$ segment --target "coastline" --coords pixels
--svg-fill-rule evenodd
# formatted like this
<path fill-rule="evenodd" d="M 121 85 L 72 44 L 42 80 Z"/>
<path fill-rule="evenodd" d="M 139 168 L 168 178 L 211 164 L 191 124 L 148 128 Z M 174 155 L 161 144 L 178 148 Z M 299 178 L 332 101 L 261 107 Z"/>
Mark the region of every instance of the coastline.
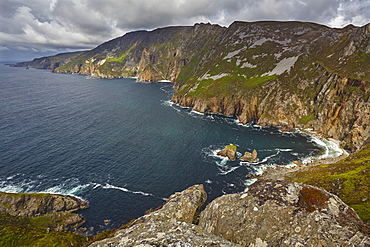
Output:
<path fill-rule="evenodd" d="M 343 160 L 349 156 L 350 154 L 345 150 L 340 147 L 340 141 L 330 138 L 326 138 L 318 133 L 314 131 L 309 129 L 303 130 L 297 130 L 297 132 L 308 136 L 313 138 L 312 141 L 325 148 L 325 153 L 317 156 L 312 157 L 308 157 L 298 164 L 284 166 L 280 166 L 266 167 L 261 174 L 257 174 L 252 178 L 266 180 L 264 179 L 281 180 L 285 180 L 289 174 L 299 171 L 307 171 L 311 168 L 316 166 L 330 164 Z M 339 153 L 339 155 L 329 155 L 330 151 L 335 152 Z M 334 148 L 334 150 L 329 150 L 330 147 Z M 327 145 L 321 145 L 325 143 Z"/>

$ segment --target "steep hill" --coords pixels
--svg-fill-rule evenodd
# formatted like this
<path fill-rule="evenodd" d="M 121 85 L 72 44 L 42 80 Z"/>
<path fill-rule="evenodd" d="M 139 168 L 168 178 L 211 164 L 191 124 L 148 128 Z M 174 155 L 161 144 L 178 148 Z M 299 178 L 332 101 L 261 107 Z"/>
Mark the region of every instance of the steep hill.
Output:
<path fill-rule="evenodd" d="M 348 26 L 342 29 L 334 29 L 313 23 L 295 22 L 235 22 L 227 28 L 209 24 L 197 24 L 193 26 L 160 28 L 153 31 L 142 31 L 132 32 L 103 44 L 90 51 L 70 54 L 62 54 L 15 65 L 25 67 L 46 68 L 58 73 L 70 73 L 89 74 L 93 77 L 109 78 L 130 77 L 138 77 L 138 81 L 153 81 L 166 80 L 174 82 L 174 86 L 177 90 L 172 100 L 183 106 L 191 107 L 200 112 L 219 113 L 230 116 L 237 116 L 242 123 L 255 122 L 264 126 L 283 126 L 289 128 L 310 128 L 326 136 L 341 140 L 344 147 L 352 151 L 357 151 L 370 136 L 370 24 L 363 27 Z"/>

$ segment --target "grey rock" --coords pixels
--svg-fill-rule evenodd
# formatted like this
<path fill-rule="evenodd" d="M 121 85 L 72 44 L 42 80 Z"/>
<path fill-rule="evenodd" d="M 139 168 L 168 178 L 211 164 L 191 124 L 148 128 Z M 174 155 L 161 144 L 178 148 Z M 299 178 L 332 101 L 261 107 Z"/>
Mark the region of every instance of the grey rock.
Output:
<path fill-rule="evenodd" d="M 212 201 L 200 215 L 199 226 L 207 232 L 221 237 L 244 246 L 368 246 L 370 242 L 369 234 L 363 232 L 363 223 L 356 213 L 336 196 L 316 187 L 284 181 L 266 181 L 261 180 L 249 187 L 241 194 L 231 194 L 222 196 Z"/>

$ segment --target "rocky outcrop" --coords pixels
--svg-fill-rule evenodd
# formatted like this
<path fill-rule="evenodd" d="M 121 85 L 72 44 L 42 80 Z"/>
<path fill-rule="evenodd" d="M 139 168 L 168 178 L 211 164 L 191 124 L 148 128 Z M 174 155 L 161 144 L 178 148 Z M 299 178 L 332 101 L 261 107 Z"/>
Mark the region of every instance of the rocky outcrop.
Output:
<path fill-rule="evenodd" d="M 195 185 L 182 192 L 173 194 L 163 206 L 163 207 L 134 221 L 133 224 L 125 229 L 120 230 L 116 233 L 115 237 L 96 242 L 90 245 L 90 247 L 117 246 L 193 246 L 197 247 L 206 246 L 238 246 L 233 243 L 221 238 L 205 232 L 193 223 L 197 215 L 196 213 L 206 200 L 206 193 L 202 185 Z"/>
<path fill-rule="evenodd" d="M 246 153 L 241 157 L 240 158 L 241 160 L 249 162 L 257 162 L 259 160 L 257 156 L 258 156 L 258 154 L 256 150 L 255 149 L 251 152 L 253 153 L 248 152 L 244 152 Z"/>
<path fill-rule="evenodd" d="M 137 223 L 142 222 L 153 221 L 164 222 L 166 221 L 172 223 L 180 221 L 190 224 L 194 223 L 196 219 L 197 214 L 201 207 L 205 202 L 207 198 L 207 194 L 204 190 L 203 185 L 195 185 L 181 192 L 178 192 L 170 196 L 160 210 L 154 212 L 144 216 L 140 218 L 136 221 Z"/>
<path fill-rule="evenodd" d="M 87 202 L 75 197 L 67 195 L 48 194 L 36 193 L 10 193 L 0 192 L 0 214 L 6 214 L 18 217 L 21 222 L 25 217 L 29 217 L 33 219 L 33 222 L 42 225 L 38 226 L 49 230 L 58 231 L 78 232 L 80 227 L 85 223 L 85 219 L 81 216 L 72 212 L 78 210 L 87 208 L 88 204 Z"/>
<path fill-rule="evenodd" d="M 316 187 L 284 181 L 274 181 L 267 180 L 256 182 L 242 193 L 225 195 L 215 199 L 200 213 L 199 221 L 194 221 L 198 209 L 205 200 L 205 192 L 202 185 L 195 185 L 180 193 L 177 193 L 170 197 L 163 207 L 136 220 L 131 224 L 118 231 L 114 237 L 93 243 L 90 247 L 118 246 L 254 246 L 368 246 L 370 242 L 369 232 L 355 212 L 336 196 Z"/>
<path fill-rule="evenodd" d="M 258 243 L 262 246 L 368 246 L 370 242 L 369 236 L 362 222 L 355 212 L 336 196 L 316 187 L 284 181 L 265 181 L 261 180 L 249 187 L 241 194 L 231 194 L 220 197 L 211 202 L 200 215 L 199 226 L 208 232 L 244 246 L 254 246 Z"/>
<path fill-rule="evenodd" d="M 226 157 L 230 160 L 234 161 L 236 158 L 237 154 L 236 149 L 237 151 L 237 147 L 235 145 L 231 144 L 229 145 L 228 145 L 223 149 L 217 152 L 217 155 L 224 156 L 222 157 Z"/>
<path fill-rule="evenodd" d="M 59 212 L 72 212 L 77 210 L 84 209 L 88 207 L 88 203 L 78 198 L 72 196 L 66 195 L 34 193 L 10 193 L 0 192 L 0 213 L 7 213 L 14 216 L 19 216 L 36 217 L 48 214 Z"/>

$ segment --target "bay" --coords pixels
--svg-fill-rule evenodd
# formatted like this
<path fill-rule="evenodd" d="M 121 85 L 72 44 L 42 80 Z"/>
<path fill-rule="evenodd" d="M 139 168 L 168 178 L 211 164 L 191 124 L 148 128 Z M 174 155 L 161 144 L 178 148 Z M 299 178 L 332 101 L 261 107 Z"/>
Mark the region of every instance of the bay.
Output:
<path fill-rule="evenodd" d="M 262 128 L 258 126 L 239 124 L 235 118 L 222 116 L 215 114 L 201 114 L 171 103 L 170 99 L 174 91 L 171 83 L 139 83 L 132 79 L 91 79 L 85 75 L 54 74 L 49 71 L 8 67 L 0 64 L 0 191 L 11 192 L 40 192 L 72 194 L 90 202 L 90 208 L 79 212 L 88 219 L 86 225 L 92 234 L 105 229 L 116 228 L 143 214 L 146 210 L 161 206 L 170 195 L 195 184 L 204 184 L 209 200 L 226 193 L 241 192 L 252 181 L 246 175 L 258 173 L 266 166 L 277 165 L 287 165 L 293 161 L 316 155 L 323 150 L 309 136 L 297 133 L 282 133 L 276 128 Z M 260 161 L 255 163 L 233 161 L 217 156 L 216 152 L 230 143 L 237 145 L 239 152 L 257 150 Z"/>

